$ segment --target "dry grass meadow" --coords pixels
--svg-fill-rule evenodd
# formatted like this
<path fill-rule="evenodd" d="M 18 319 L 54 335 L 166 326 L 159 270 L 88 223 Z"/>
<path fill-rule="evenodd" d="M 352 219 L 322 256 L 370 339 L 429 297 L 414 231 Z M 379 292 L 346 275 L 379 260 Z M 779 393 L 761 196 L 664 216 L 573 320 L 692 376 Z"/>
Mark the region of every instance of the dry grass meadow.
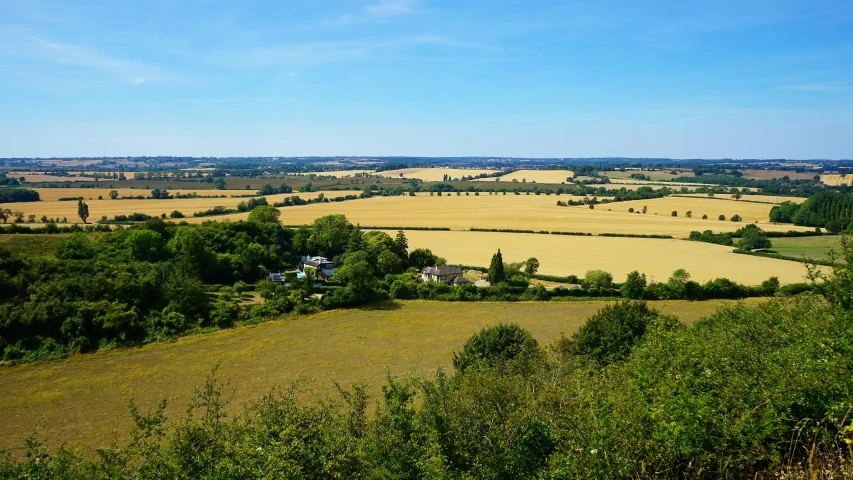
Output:
<path fill-rule="evenodd" d="M 615 171 L 611 171 L 601 172 L 611 179 L 631 179 L 630 175 L 638 173 L 642 174 L 648 177 L 653 181 L 668 181 L 680 177 L 692 177 L 696 175 L 691 171 L 684 171 L 676 170 L 678 175 L 671 175 L 669 172 L 674 170 L 668 170 L 651 171 L 627 170 L 625 172 Z"/>
<path fill-rule="evenodd" d="M 448 263 L 488 267 L 492 255 L 500 248 L 505 262 L 518 262 L 534 256 L 540 261 L 539 273 L 558 276 L 577 275 L 581 277 L 589 270 L 600 269 L 610 272 L 616 282 L 624 281 L 628 273 L 635 270 L 646 274 L 649 280 L 664 281 L 678 268 L 684 268 L 695 281 L 703 282 L 722 277 L 748 285 L 757 285 L 771 276 L 777 276 L 783 284 L 803 282 L 806 269 L 803 263 L 732 253 L 732 248 L 706 243 L 677 240 L 505 233 L 440 231 L 405 231 L 411 248 L 430 248 L 435 254 L 446 258 Z"/>
<path fill-rule="evenodd" d="M 526 303 L 449 303 L 418 301 L 389 303 L 348 310 L 339 310 L 183 338 L 173 342 L 77 356 L 64 360 L 0 368 L 0 447 L 21 446 L 23 437 L 38 429 L 40 438 L 53 448 L 64 442 L 77 447 L 105 447 L 111 439 L 115 427 L 121 435 L 128 430 L 128 404 L 132 397 L 145 411 L 156 399 L 167 398 L 171 402 L 167 412 L 173 419 L 183 414 L 193 387 L 201 384 L 216 362 L 221 362 L 219 377 L 232 380 L 233 394 L 232 412 L 267 393 L 271 388 L 304 377 L 312 380 L 315 399 L 330 391 L 332 379 L 346 386 L 355 382 L 366 382 L 375 401 L 387 370 L 394 375 L 417 374 L 430 375 L 439 367 L 451 370 L 451 352 L 460 349 L 467 338 L 485 326 L 514 321 L 529 329 L 543 345 L 573 332 L 604 305 L 604 301 Z M 722 301 L 701 302 L 673 301 L 651 303 L 689 323 L 713 312 Z"/>

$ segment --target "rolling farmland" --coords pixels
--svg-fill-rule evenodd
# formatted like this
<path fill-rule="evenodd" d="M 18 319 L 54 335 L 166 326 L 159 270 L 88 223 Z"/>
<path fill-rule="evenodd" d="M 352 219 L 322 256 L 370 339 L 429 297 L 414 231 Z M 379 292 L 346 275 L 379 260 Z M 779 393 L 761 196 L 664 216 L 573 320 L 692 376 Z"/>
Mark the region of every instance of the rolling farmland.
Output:
<path fill-rule="evenodd" d="M 725 215 L 727 220 L 736 214 L 741 216 L 744 222 L 767 222 L 769 218 L 769 213 L 773 205 L 753 202 L 744 202 L 726 199 L 672 196 L 656 199 L 631 201 L 609 204 L 601 207 L 617 212 L 640 211 L 647 206 L 647 215 L 670 216 L 674 210 L 681 216 L 685 216 L 687 211 L 692 211 L 692 218 L 700 218 L 705 214 L 710 219 L 717 219 L 719 215 Z M 708 227 L 716 232 L 717 228 Z"/>
<path fill-rule="evenodd" d="M 482 232 L 406 231 L 410 248 L 430 248 L 434 253 L 447 259 L 448 263 L 487 267 L 493 253 L 500 248 L 505 262 L 519 262 L 535 256 L 540 262 L 539 273 L 558 276 L 577 275 L 581 277 L 589 270 L 600 269 L 610 272 L 616 282 L 623 282 L 629 272 L 636 270 L 657 281 L 665 281 L 677 268 L 684 268 L 694 280 L 701 282 L 723 277 L 748 285 L 757 285 L 771 276 L 777 276 L 783 284 L 803 282 L 806 269 L 802 263 L 733 253 L 732 248 L 713 244 L 678 240 L 550 235 Z"/>
<path fill-rule="evenodd" d="M 692 230 L 734 231 L 745 224 L 716 220 L 718 214 L 731 215 L 738 212 L 747 221 L 746 213 L 760 214 L 765 221 L 771 205 L 696 198 L 666 198 L 658 200 L 674 200 L 681 203 L 669 204 L 655 200 L 635 202 L 638 208 L 655 205 L 660 214 L 627 214 L 627 202 L 599 205 L 593 210 L 586 207 L 556 207 L 556 201 L 579 197 L 547 195 L 459 195 L 437 196 L 421 195 L 413 197 L 382 197 L 339 203 L 328 203 L 286 208 L 282 210 L 281 222 L 287 225 L 309 224 L 321 216 L 338 213 L 345 214 L 351 222 L 367 226 L 394 227 L 446 227 L 456 230 L 465 230 L 473 227 L 482 228 L 515 229 L 594 233 L 663 234 L 685 239 Z M 669 216 L 674 205 L 689 205 L 693 205 L 694 215 L 692 219 Z M 808 228 L 788 225 L 760 224 L 768 230 L 812 230 Z M 714 214 L 709 220 L 701 220 L 699 211 L 704 209 Z M 214 218 L 235 220 L 246 217 L 245 213 Z"/>
<path fill-rule="evenodd" d="M 204 198 L 200 197 L 179 199 L 111 200 L 88 200 L 91 196 L 84 195 L 89 208 L 90 221 L 96 221 L 105 215 L 110 218 L 116 215 L 125 215 L 137 212 L 158 216 L 164 213 L 168 216 L 173 210 L 178 210 L 188 217 L 194 212 L 207 210 L 220 205 L 229 208 L 235 208 L 241 202 L 249 200 L 249 198 L 232 197 L 224 198 Z M 39 202 L 24 202 L 0 204 L 0 208 L 8 208 L 14 211 L 22 211 L 25 215 L 34 214 L 38 217 L 45 215 L 50 218 L 67 218 L 70 223 L 78 222 L 77 211 L 77 201 L 41 201 Z M 266 196 L 269 203 L 280 202 L 286 197 L 299 196 L 306 199 L 315 198 L 321 192 L 280 194 Z M 70 189 L 47 189 L 63 192 L 69 196 L 77 196 L 65 191 Z M 336 196 L 362 192 L 332 192 Z M 224 190 L 210 190 L 226 195 L 234 191 Z M 150 194 L 145 190 L 131 190 L 137 194 Z M 199 220 L 218 219 L 222 217 L 205 217 Z M 96 189 L 73 189 L 74 190 L 98 190 Z"/>
<path fill-rule="evenodd" d="M 380 175 L 393 178 L 416 178 L 425 181 L 442 181 L 445 175 L 450 175 L 451 179 L 466 176 L 476 176 L 483 173 L 490 174 L 499 171 L 494 169 L 471 169 L 449 168 L 407 168 L 405 169 L 391 170 L 379 172 Z"/>
<path fill-rule="evenodd" d="M 220 378 L 231 378 L 234 391 L 232 413 L 276 387 L 302 377 L 314 379 L 314 399 L 332 390 L 330 382 L 335 379 L 345 386 L 364 381 L 375 401 L 388 369 L 392 375 L 418 374 L 431 375 L 438 366 L 450 370 L 452 352 L 461 348 L 465 340 L 485 326 L 509 321 L 519 323 L 545 345 L 573 332 L 605 304 L 600 300 L 576 302 L 525 303 L 454 303 L 415 301 L 391 303 L 340 310 L 178 339 L 174 342 L 151 344 L 143 347 L 75 356 L 66 360 L 0 368 L 0 432 L 0 446 L 16 446 L 38 426 L 39 438 L 53 448 L 66 441 L 77 447 L 107 447 L 115 425 L 122 434 L 129 430 L 128 405 L 133 397 L 143 412 L 159 398 L 169 398 L 167 413 L 174 418 L 184 412 L 193 387 L 201 384 L 216 362 L 221 362 Z M 651 304 L 690 323 L 713 312 L 723 301 L 694 302 L 668 301 Z M 759 299 L 747 299 L 747 303 L 756 304 Z"/>

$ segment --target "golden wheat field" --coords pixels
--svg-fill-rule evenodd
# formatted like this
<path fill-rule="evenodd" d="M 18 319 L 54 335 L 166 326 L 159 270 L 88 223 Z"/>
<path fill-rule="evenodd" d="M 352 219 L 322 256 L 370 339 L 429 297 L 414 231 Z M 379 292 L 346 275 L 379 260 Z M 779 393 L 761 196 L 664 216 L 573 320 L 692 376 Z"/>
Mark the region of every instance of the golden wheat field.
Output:
<path fill-rule="evenodd" d="M 96 180 L 92 177 L 80 176 L 58 176 L 41 173 L 27 172 L 26 173 L 20 174 L 15 173 L 14 175 L 9 174 L 15 178 L 24 177 L 25 182 L 55 182 L 59 183 L 70 182 L 91 182 Z"/>
<path fill-rule="evenodd" d="M 41 201 L 55 201 L 61 198 L 83 197 L 86 201 L 97 199 L 99 195 L 105 199 L 109 199 L 109 193 L 113 190 L 117 190 L 119 197 L 130 196 L 148 196 L 152 193 L 150 189 L 119 188 L 34 188 L 33 190 L 38 191 Z M 226 195 L 224 196 L 255 194 L 257 190 L 226 190 L 204 189 L 178 189 L 174 190 L 168 190 L 171 195 L 194 193 L 200 196 L 215 196 Z"/>
<path fill-rule="evenodd" d="M 688 219 L 681 215 L 675 219 L 669 215 L 673 207 L 660 204 L 664 215 L 623 213 L 615 210 L 626 203 L 599 204 L 593 211 L 586 207 L 558 207 L 555 202 L 580 198 L 564 195 L 494 195 L 482 194 L 478 196 L 471 195 L 382 197 L 338 203 L 328 203 L 282 208 L 281 221 L 287 225 L 309 224 L 319 217 L 335 213 L 345 214 L 352 222 L 367 226 L 394 227 L 445 227 L 455 230 L 479 228 L 513 229 L 595 233 L 662 234 L 685 238 L 694 230 L 734 231 L 744 224 L 717 220 L 716 215 L 708 220 L 702 220 L 694 213 L 703 208 L 715 211 L 721 208 L 726 211 L 726 202 L 712 199 L 677 199 L 686 202 L 695 202 L 693 219 Z M 776 231 L 805 230 L 809 228 L 783 225 L 762 224 L 762 228 Z M 246 218 L 243 214 L 215 217 L 221 220 Z M 770 205 L 743 203 L 748 206 L 769 209 Z M 745 208 L 739 213 L 744 216 Z"/>
<path fill-rule="evenodd" d="M 853 175 L 831 174 L 826 175 L 821 175 L 820 180 L 824 184 L 832 186 L 853 186 Z"/>
<path fill-rule="evenodd" d="M 353 169 L 349 170 L 321 171 L 299 173 L 295 175 L 309 176 L 307 175 L 328 176 L 334 176 L 338 178 L 352 177 L 359 173 L 363 173 L 376 174 L 375 170 L 369 169 Z M 381 174 L 385 172 L 381 172 Z"/>
<path fill-rule="evenodd" d="M 199 198 L 175 199 L 111 200 L 104 196 L 105 200 L 85 200 L 90 212 L 89 221 L 98 221 L 104 215 L 110 218 L 116 215 L 127 215 L 133 213 L 141 213 L 157 216 L 165 213 L 167 216 L 176 209 L 189 218 L 194 212 L 207 210 L 219 205 L 228 208 L 235 208 L 241 202 L 250 200 L 246 198 Z M 25 202 L 0 204 L 0 209 L 8 208 L 13 211 L 22 211 L 25 217 L 33 213 L 38 218 L 45 215 L 49 218 L 66 218 L 72 223 L 80 221 L 77 215 L 77 202 L 71 201 L 42 201 L 38 202 Z M 270 204 L 282 201 L 285 197 L 298 196 L 305 199 L 316 198 L 319 193 L 330 194 L 329 192 L 279 194 L 266 196 Z M 333 192 L 333 196 L 362 193 L 359 191 Z M 203 217 L 196 220 L 201 221 L 221 218 L 219 217 Z M 235 190 L 222 190 L 223 194 L 227 194 Z M 136 190 L 141 193 L 146 190 Z"/>
<path fill-rule="evenodd" d="M 461 349 L 465 340 L 485 326 L 506 322 L 519 323 L 545 345 L 573 332 L 606 303 L 601 300 L 575 302 L 497 303 L 395 302 L 329 312 L 193 336 L 137 348 L 80 355 L 63 360 L 0 368 L 0 447 L 20 446 L 38 425 L 39 439 L 54 448 L 66 440 L 76 447 L 107 447 L 115 425 L 122 438 L 129 428 L 128 406 L 132 397 L 144 412 L 159 398 L 169 399 L 167 414 L 174 421 L 185 412 L 193 387 L 200 386 L 215 364 L 220 361 L 219 379 L 232 379 L 233 402 L 227 411 L 233 413 L 277 387 L 301 377 L 312 379 L 314 400 L 331 391 L 332 379 L 348 388 L 354 381 L 367 383 L 372 402 L 379 398 L 386 371 L 395 376 L 411 374 L 432 375 L 438 366 L 452 371 L 452 352 Z M 653 306 L 690 323 L 713 312 L 723 301 L 695 302 L 689 301 L 650 302 Z"/>
<path fill-rule="evenodd" d="M 673 211 L 677 212 L 679 217 L 684 216 L 690 211 L 694 219 L 707 215 L 709 219 L 717 219 L 720 215 L 724 215 L 728 221 L 735 214 L 741 216 L 744 222 L 765 222 L 769 220 L 769 213 L 773 205 L 753 202 L 742 202 L 729 199 L 711 198 L 673 196 L 661 198 L 614 203 L 597 207 L 611 210 L 615 212 L 641 211 L 646 206 L 648 211 L 645 216 L 671 216 Z"/>
<path fill-rule="evenodd" d="M 656 239 L 478 232 L 406 231 L 410 249 L 429 248 L 437 255 L 444 257 L 448 263 L 488 267 L 492 255 L 500 248 L 505 262 L 519 262 L 535 256 L 540 262 L 540 274 L 564 276 L 573 274 L 582 277 L 589 270 L 600 269 L 610 272 L 616 282 L 623 282 L 629 272 L 636 270 L 657 281 L 665 281 L 675 269 L 683 268 L 691 274 L 693 280 L 701 282 L 723 277 L 748 285 L 757 285 L 771 276 L 777 276 L 783 284 L 803 282 L 806 269 L 802 263 L 732 253 L 732 248 L 707 243 L 670 239 Z"/>
<path fill-rule="evenodd" d="M 673 170 L 645 171 L 637 170 L 626 170 L 625 172 L 617 171 L 613 171 L 601 172 L 610 179 L 631 179 L 630 175 L 638 173 L 642 174 L 648 177 L 653 181 L 668 181 L 680 177 L 692 177 L 696 175 L 691 171 L 683 171 L 675 170 L 678 174 L 674 175 L 668 172 L 673 171 Z"/>
<path fill-rule="evenodd" d="M 753 202 L 778 204 L 786 201 L 799 204 L 804 202 L 807 198 L 799 197 L 780 196 L 770 195 L 743 195 L 739 201 L 740 202 Z M 697 193 L 693 194 L 679 194 L 679 196 L 695 197 L 700 198 L 731 199 L 733 200 L 732 194 L 725 193 L 723 194 L 716 194 L 712 197 L 710 197 L 705 193 Z"/>
<path fill-rule="evenodd" d="M 451 180 L 469 176 L 476 176 L 483 173 L 490 174 L 499 171 L 494 169 L 473 169 L 451 168 L 407 168 L 405 169 L 391 170 L 379 172 L 382 176 L 396 178 L 414 178 L 426 181 L 440 181 L 444 180 L 444 175 L 450 175 Z"/>
<path fill-rule="evenodd" d="M 570 183 L 570 179 L 574 176 L 574 172 L 570 170 L 517 170 L 517 171 L 501 176 L 499 181 L 506 182 L 510 182 L 514 181 L 523 182 L 549 183 L 553 184 Z M 488 179 L 483 179 L 487 181 Z"/>

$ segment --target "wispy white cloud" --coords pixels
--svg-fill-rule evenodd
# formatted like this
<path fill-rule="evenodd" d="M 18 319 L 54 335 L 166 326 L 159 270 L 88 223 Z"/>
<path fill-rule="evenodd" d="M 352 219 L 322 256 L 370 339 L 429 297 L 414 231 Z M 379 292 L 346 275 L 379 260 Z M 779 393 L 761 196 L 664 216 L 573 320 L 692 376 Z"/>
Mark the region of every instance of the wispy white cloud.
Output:
<path fill-rule="evenodd" d="M 419 12 L 417 0 L 380 0 L 379 2 L 370 4 L 359 11 L 352 13 L 344 14 L 334 18 L 324 19 L 323 25 L 329 27 L 346 26 L 381 21 L 386 21 L 395 17 L 404 16 L 414 14 Z"/>
<path fill-rule="evenodd" d="M 142 62 L 130 60 L 107 54 L 95 49 L 85 46 L 55 42 L 44 38 L 31 35 L 19 35 L 14 37 L 15 41 L 9 41 L 0 55 L 11 58 L 22 59 L 24 63 L 38 62 L 42 65 L 46 64 L 95 70 L 104 73 L 125 83 L 133 85 L 141 85 L 147 83 L 173 81 L 179 79 L 176 75 L 160 67 Z M 5 36 L 8 41 L 12 36 Z"/>

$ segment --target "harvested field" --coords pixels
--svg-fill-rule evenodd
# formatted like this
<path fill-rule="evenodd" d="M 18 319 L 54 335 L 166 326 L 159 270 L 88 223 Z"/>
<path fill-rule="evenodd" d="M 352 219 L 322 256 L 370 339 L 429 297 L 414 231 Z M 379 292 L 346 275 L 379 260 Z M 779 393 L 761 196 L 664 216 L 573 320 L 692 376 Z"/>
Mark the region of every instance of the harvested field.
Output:
<path fill-rule="evenodd" d="M 549 344 L 563 335 L 570 335 L 605 303 L 601 301 L 535 303 L 452 303 L 412 301 L 374 305 L 356 309 L 335 311 L 211 333 L 138 348 L 82 355 L 64 360 L 0 368 L 0 432 L 0 447 L 19 446 L 38 424 L 39 438 L 53 448 L 66 441 L 77 447 L 107 447 L 115 425 L 120 435 L 128 432 L 128 403 L 133 397 L 144 413 L 158 398 L 169 398 L 167 413 L 173 419 L 183 414 L 193 387 L 201 384 L 216 362 L 221 362 L 219 378 L 231 378 L 234 394 L 230 412 L 238 411 L 248 402 L 258 399 L 275 385 L 283 385 L 302 376 L 315 379 L 315 399 L 331 390 L 330 381 L 336 380 L 346 387 L 355 382 L 368 383 L 373 402 L 380 394 L 386 368 L 393 375 L 415 374 L 432 375 L 438 366 L 450 370 L 452 351 L 461 349 L 465 340 L 485 326 L 514 321 L 529 329 L 542 344 Z M 713 312 L 722 301 L 698 302 L 670 301 L 649 303 L 690 323 Z"/>
<path fill-rule="evenodd" d="M 780 179 L 786 176 L 793 180 L 811 180 L 816 175 L 820 175 L 819 171 L 810 173 L 806 172 L 801 173 L 791 170 L 772 170 L 750 169 L 742 170 L 745 178 L 766 180 L 773 179 Z"/>
<path fill-rule="evenodd" d="M 181 212 L 187 217 L 191 217 L 193 212 L 207 210 L 220 205 L 229 208 L 235 208 L 240 202 L 249 200 L 249 198 L 232 198 L 210 198 L 123 200 L 86 200 L 90 213 L 89 222 L 97 221 L 105 214 L 109 219 L 116 215 L 125 215 L 133 213 L 142 213 L 159 216 L 164 213 L 168 216 L 172 211 L 177 210 Z M 46 202 L 25 202 L 0 204 L 0 208 L 8 208 L 14 211 L 21 210 L 25 215 L 34 214 L 39 218 L 44 215 L 50 218 L 67 218 L 69 222 L 77 222 L 77 202 L 71 201 L 48 201 Z M 297 196 L 307 199 L 316 197 L 320 192 L 304 193 L 280 194 L 266 196 L 269 203 L 280 202 L 286 197 Z M 335 196 L 362 192 L 335 192 Z M 203 217 L 200 221 L 219 217 Z M 328 196 L 330 192 L 322 192 Z"/>
<path fill-rule="evenodd" d="M 13 175 L 16 178 L 23 176 L 25 181 L 29 183 L 44 182 L 84 182 L 95 181 L 94 177 L 76 176 L 58 176 L 39 173 L 31 173 L 19 174 Z"/>
<path fill-rule="evenodd" d="M 853 175 L 831 174 L 826 175 L 821 175 L 820 180 L 824 184 L 832 186 L 853 186 Z"/>
<path fill-rule="evenodd" d="M 86 200 L 97 199 L 99 195 L 105 199 L 109 199 L 109 192 L 116 189 L 120 197 L 129 196 L 136 196 L 140 195 L 147 196 L 151 196 L 151 189 L 131 188 L 34 188 L 33 190 L 37 191 L 42 201 L 54 201 L 60 198 L 82 197 Z M 177 189 L 168 191 L 173 195 L 181 194 L 196 193 L 201 197 L 208 197 L 224 195 L 228 197 L 235 195 L 255 194 L 257 190 L 229 190 Z"/>
<path fill-rule="evenodd" d="M 430 248 L 434 253 L 447 259 L 448 263 L 488 267 L 492 255 L 500 248 L 505 262 L 519 262 L 535 256 L 540 262 L 539 273 L 558 276 L 577 275 L 581 277 L 589 270 L 600 269 L 610 272 L 616 282 L 623 282 L 630 271 L 637 270 L 658 281 L 665 281 L 677 268 L 683 268 L 690 273 L 692 279 L 701 282 L 723 277 L 748 285 L 757 285 L 771 276 L 777 276 L 783 284 L 803 282 L 806 270 L 802 263 L 733 253 L 732 248 L 707 243 L 678 240 L 506 233 L 438 231 L 406 231 L 410 249 L 419 248 Z"/>
<path fill-rule="evenodd" d="M 688 186 L 684 184 L 677 185 L 661 183 L 629 183 L 619 182 L 621 183 L 601 184 L 588 184 L 589 187 L 598 188 L 602 187 L 609 190 L 612 189 L 619 189 L 624 188 L 630 191 L 635 191 L 641 187 L 650 187 L 655 190 L 658 190 L 665 187 L 674 190 L 679 190 L 683 187 L 688 188 L 688 190 L 695 190 L 699 186 Z"/>
<path fill-rule="evenodd" d="M 673 175 L 668 172 L 674 171 L 670 169 L 670 170 L 643 171 L 637 170 L 626 170 L 625 172 L 613 171 L 601 172 L 611 179 L 627 179 L 632 180 L 630 175 L 638 173 L 642 174 L 648 177 L 653 181 L 669 181 L 675 178 L 682 177 L 693 177 L 696 175 L 691 171 L 683 171 L 675 170 L 679 173 L 677 175 Z"/>
<path fill-rule="evenodd" d="M 313 174 L 319 176 L 334 176 L 338 178 L 351 177 L 355 176 L 358 173 L 368 173 L 372 174 L 376 173 L 375 170 L 369 169 L 358 170 L 357 168 L 353 170 L 325 171 L 309 172 L 299 173 L 295 175 L 306 176 Z M 385 172 L 380 172 L 380 175 L 384 173 Z"/>
<path fill-rule="evenodd" d="M 490 174 L 499 171 L 492 169 L 471 169 L 449 168 L 407 168 L 405 169 L 391 170 L 379 172 L 382 176 L 394 178 L 416 178 L 425 181 L 442 181 L 445 175 L 451 175 L 451 180 L 469 176 L 476 176 L 483 173 Z"/>
<path fill-rule="evenodd" d="M 643 207 L 647 207 L 646 217 L 650 215 L 663 216 L 670 216 L 673 211 L 677 212 L 679 217 L 685 216 L 687 211 L 692 211 L 692 219 L 700 219 L 703 215 L 707 215 L 709 219 L 717 219 L 720 214 L 725 215 L 727 220 L 736 214 L 741 216 L 744 222 L 769 222 L 769 213 L 773 205 L 753 202 L 743 202 L 732 200 L 725 200 L 713 198 L 687 197 L 678 196 L 655 199 L 631 201 L 598 206 L 596 208 L 610 209 L 615 212 L 628 212 L 632 207 L 635 211 L 641 211 Z M 710 229 L 716 231 L 716 226 L 709 226 L 701 230 Z"/>
<path fill-rule="evenodd" d="M 662 234 L 685 238 L 694 230 L 733 231 L 741 227 L 743 223 L 717 221 L 715 216 L 710 220 L 701 220 L 695 214 L 693 219 L 669 217 L 672 207 L 663 215 L 642 215 L 617 212 L 625 203 L 615 203 L 597 206 L 594 210 L 583 207 L 556 207 L 556 201 L 580 198 L 566 195 L 485 195 L 472 196 L 463 195 L 382 197 L 339 203 L 325 203 L 282 209 L 281 222 L 288 225 L 308 224 L 321 216 L 338 213 L 345 214 L 352 222 L 367 226 L 394 227 L 445 227 L 456 230 L 465 230 L 473 227 L 484 228 L 560 231 L 565 232 L 651 234 Z M 780 226 L 766 224 L 761 227 L 770 230 L 812 230 L 806 227 Z M 727 208 L 723 201 L 702 199 L 679 199 L 677 200 L 721 204 L 718 208 Z M 214 217 L 220 220 L 245 218 L 245 214 Z M 744 203 L 743 205 L 769 209 L 770 205 Z"/>
<path fill-rule="evenodd" d="M 518 170 L 514 172 L 500 177 L 500 181 L 505 182 L 512 182 L 515 180 L 519 182 L 525 181 L 529 183 L 533 182 L 540 183 L 549 183 L 553 184 L 570 183 L 570 179 L 574 176 L 574 172 L 570 170 Z M 495 179 L 482 179 L 486 181 Z"/>
<path fill-rule="evenodd" d="M 739 201 L 740 202 L 753 202 L 778 204 L 787 201 L 799 204 L 804 202 L 807 198 L 799 197 L 780 196 L 770 195 L 743 195 Z M 709 197 L 706 193 L 697 193 L 695 194 L 680 194 L 677 196 L 687 197 L 691 197 L 711 199 L 733 199 L 731 194 L 726 193 L 716 194 L 713 197 Z"/>

